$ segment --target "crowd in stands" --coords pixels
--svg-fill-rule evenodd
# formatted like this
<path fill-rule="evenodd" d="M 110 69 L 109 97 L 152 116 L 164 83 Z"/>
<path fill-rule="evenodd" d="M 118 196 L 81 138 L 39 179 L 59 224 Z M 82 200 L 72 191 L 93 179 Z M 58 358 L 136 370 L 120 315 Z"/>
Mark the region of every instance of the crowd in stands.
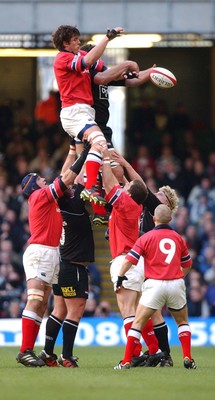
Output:
<path fill-rule="evenodd" d="M 187 285 L 188 311 L 190 316 L 215 316 L 215 134 L 204 124 L 191 120 L 183 103 L 177 103 L 174 114 L 168 113 L 168 108 L 164 101 L 160 99 L 153 107 L 145 98 L 142 106 L 132 111 L 126 134 L 129 151 L 128 160 L 143 178 L 152 191 L 156 191 L 160 186 L 168 184 L 176 190 L 180 197 L 180 207 L 174 216 L 171 225 L 186 239 L 193 261 L 193 268 L 186 279 Z M 0 109 L 0 318 L 9 318 L 20 317 L 26 300 L 26 289 L 22 261 L 22 257 L 29 235 L 29 229 L 27 216 L 28 210 L 27 201 L 23 199 L 20 184 L 22 179 L 28 172 L 36 171 L 49 182 L 58 174 L 68 151 L 69 138 L 62 130 L 59 121 L 52 123 L 36 116 L 32 123 L 26 117 L 19 118 L 10 104 L 1 104 Z M 85 315 L 95 315 L 99 316 L 112 315 L 108 301 L 102 305 L 101 278 L 99 274 L 99 266 L 92 265 L 92 271 L 91 294 L 88 301 Z M 169 315 L 168 310 L 164 309 L 164 314 Z"/>

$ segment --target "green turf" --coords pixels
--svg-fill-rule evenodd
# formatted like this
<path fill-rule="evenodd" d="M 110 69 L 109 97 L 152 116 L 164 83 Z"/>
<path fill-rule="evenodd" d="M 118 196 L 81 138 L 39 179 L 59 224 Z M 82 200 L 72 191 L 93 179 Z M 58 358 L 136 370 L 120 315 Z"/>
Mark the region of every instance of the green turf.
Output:
<path fill-rule="evenodd" d="M 181 348 L 177 347 L 172 347 L 172 355 L 174 362 L 174 368 L 137 368 L 121 371 L 114 371 L 113 366 L 117 364 L 122 357 L 123 347 L 79 347 L 75 349 L 75 353 L 79 358 L 79 368 L 74 369 L 58 368 L 28 368 L 16 363 L 15 357 L 19 349 L 12 347 L 0 347 L 0 399 L 5 400 L 44 400 L 106 400 L 137 399 L 150 400 L 154 399 L 163 400 L 200 400 L 204 399 L 211 400 L 215 398 L 215 347 L 194 347 L 193 356 L 198 366 L 197 370 L 185 370 L 182 363 Z M 42 349 L 36 346 L 36 354 Z M 60 353 L 59 346 L 55 352 Z"/>

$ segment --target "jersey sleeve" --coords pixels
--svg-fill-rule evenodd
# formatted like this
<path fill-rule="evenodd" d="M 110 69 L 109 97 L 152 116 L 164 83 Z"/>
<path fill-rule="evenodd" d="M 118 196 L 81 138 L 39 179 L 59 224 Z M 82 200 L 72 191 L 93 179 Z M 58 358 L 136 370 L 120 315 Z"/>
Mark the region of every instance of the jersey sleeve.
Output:
<path fill-rule="evenodd" d="M 181 263 L 181 267 L 185 269 L 187 268 L 191 268 L 192 264 L 192 260 L 187 247 L 186 243 L 182 237 L 182 248 Z"/>
<path fill-rule="evenodd" d="M 58 69 L 62 71 L 69 71 L 67 72 L 74 71 L 81 71 L 85 68 L 82 67 L 82 60 L 84 56 L 80 52 L 76 54 L 68 52 L 59 52 L 56 58 L 55 59 L 54 65 L 54 69 Z"/>
<path fill-rule="evenodd" d="M 63 196 L 65 191 L 67 190 L 67 186 L 63 183 L 60 177 L 57 177 L 51 184 L 46 187 L 47 191 L 47 195 L 49 199 L 49 201 L 58 200 L 58 198 L 62 197 Z"/>
<path fill-rule="evenodd" d="M 143 238 L 138 238 L 136 242 L 132 248 L 126 256 L 126 260 L 130 261 L 133 265 L 137 265 L 138 262 L 140 258 L 143 254 L 144 253 L 143 246 L 142 241 L 143 243 Z"/>
<path fill-rule="evenodd" d="M 107 202 L 113 206 L 117 201 L 119 196 L 120 196 L 121 192 L 121 187 L 118 185 L 117 185 L 113 187 L 109 193 L 105 195 L 105 199 Z"/>
<path fill-rule="evenodd" d="M 99 60 L 96 61 L 91 67 L 92 70 L 97 70 L 95 71 L 99 72 L 103 71 L 104 63 L 103 61 L 99 59 Z"/>
<path fill-rule="evenodd" d="M 94 78 L 98 72 L 103 72 L 108 69 L 107 68 L 104 64 L 103 64 L 102 68 L 100 70 L 92 68 L 90 68 L 90 75 L 92 80 L 94 80 Z"/>

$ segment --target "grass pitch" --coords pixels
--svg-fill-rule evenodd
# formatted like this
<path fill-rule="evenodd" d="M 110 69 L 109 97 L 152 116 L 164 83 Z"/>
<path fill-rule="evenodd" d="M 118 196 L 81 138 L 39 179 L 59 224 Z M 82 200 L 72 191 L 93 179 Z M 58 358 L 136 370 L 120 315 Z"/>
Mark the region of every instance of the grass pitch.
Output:
<path fill-rule="evenodd" d="M 174 362 L 174 368 L 136 368 L 120 371 L 114 371 L 113 366 L 117 364 L 122 358 L 124 347 L 76 347 L 74 354 L 79 357 L 79 368 L 73 369 L 44 367 L 40 368 L 28 368 L 16 362 L 15 357 L 20 349 L 13 347 L 0 347 L 0 398 L 6 400 L 119 400 L 123 399 L 168 400 L 211 400 L 215 398 L 215 347 L 193 347 L 193 356 L 197 365 L 197 370 L 186 370 L 183 366 L 181 347 L 172 347 L 172 355 Z M 60 354 L 62 348 L 56 347 L 56 354 Z M 42 349 L 36 346 L 36 354 Z"/>

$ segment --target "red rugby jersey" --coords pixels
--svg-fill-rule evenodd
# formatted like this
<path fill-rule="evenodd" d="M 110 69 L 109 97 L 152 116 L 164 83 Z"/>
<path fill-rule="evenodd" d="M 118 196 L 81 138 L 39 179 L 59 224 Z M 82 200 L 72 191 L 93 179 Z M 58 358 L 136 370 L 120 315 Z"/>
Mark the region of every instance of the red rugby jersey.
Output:
<path fill-rule="evenodd" d="M 152 230 L 144 234 L 138 239 L 133 247 L 125 258 L 136 265 L 141 255 L 144 257 L 144 274 L 146 278 L 149 278 L 161 280 L 169 280 L 178 279 L 184 276 L 181 267 L 186 268 L 191 268 L 192 262 L 188 249 L 184 240 L 177 232 L 173 230 L 167 225 L 161 225 L 156 227 Z"/>
<path fill-rule="evenodd" d="M 113 206 L 109 220 L 109 239 L 111 254 L 113 258 L 117 257 L 123 253 L 127 253 L 132 247 L 139 235 L 139 228 L 140 218 L 142 210 L 142 205 L 138 205 L 127 193 L 123 192 L 120 186 L 115 186 L 105 197 L 108 202 Z"/>
<path fill-rule="evenodd" d="M 31 194 L 28 201 L 29 203 L 29 223 L 30 231 L 31 235 L 28 241 L 31 244 L 40 244 L 55 247 L 59 245 L 60 238 L 62 230 L 62 218 L 58 204 L 56 200 L 60 197 L 63 196 L 63 192 L 60 186 L 58 177 L 56 178 L 53 183 L 35 191 Z"/>
<path fill-rule="evenodd" d="M 81 50 L 76 54 L 64 51 L 58 53 L 54 61 L 54 71 L 58 86 L 61 98 L 62 104 L 62 108 L 74 105 L 76 103 L 92 105 L 94 101 L 93 100 L 91 85 L 91 79 L 89 69 L 89 67 L 84 68 L 82 62 L 83 58 L 87 53 Z M 101 71 L 104 64 L 102 60 L 99 60 L 91 67 L 97 71 Z"/>

